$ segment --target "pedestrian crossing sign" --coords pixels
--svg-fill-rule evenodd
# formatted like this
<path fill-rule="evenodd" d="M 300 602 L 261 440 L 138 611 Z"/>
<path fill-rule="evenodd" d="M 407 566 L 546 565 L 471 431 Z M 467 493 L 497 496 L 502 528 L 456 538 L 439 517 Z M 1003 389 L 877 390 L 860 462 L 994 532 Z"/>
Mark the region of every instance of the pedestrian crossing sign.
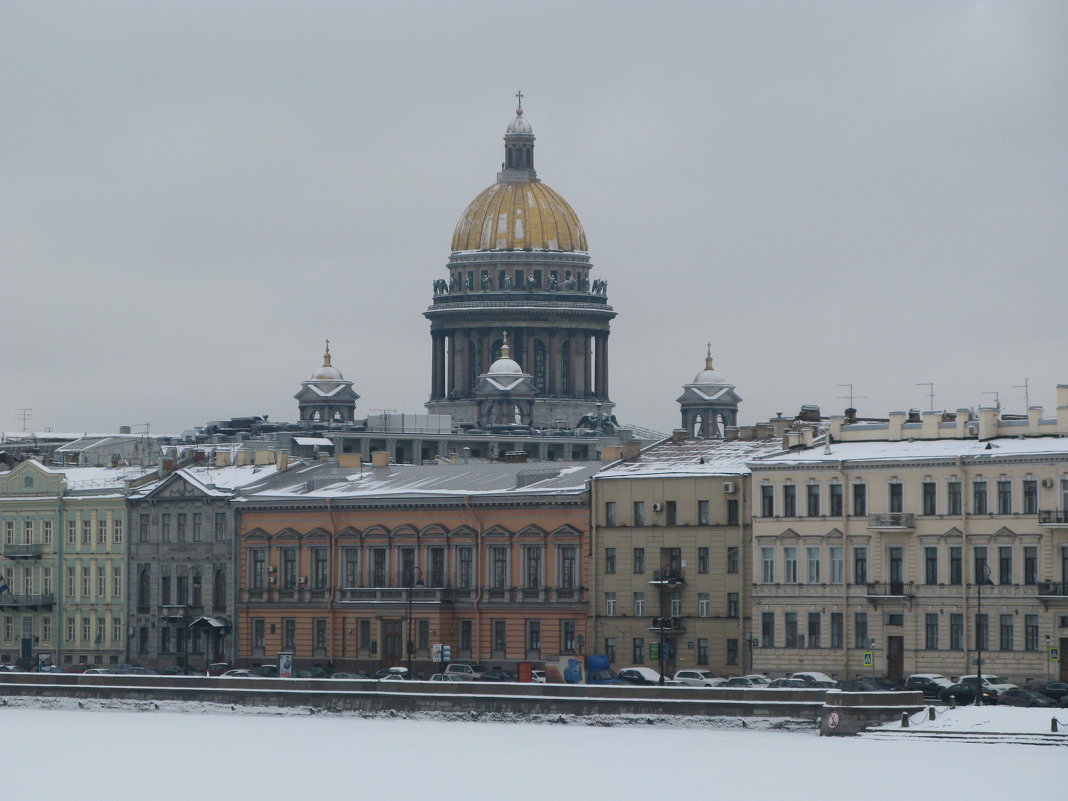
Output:
<path fill-rule="evenodd" d="M 1060 650 L 1058 646 L 1053 646 L 1049 648 L 1049 662 L 1060 662 Z"/>
<path fill-rule="evenodd" d="M 873 656 L 873 652 L 863 652 L 863 667 L 873 667 L 874 663 Z"/>

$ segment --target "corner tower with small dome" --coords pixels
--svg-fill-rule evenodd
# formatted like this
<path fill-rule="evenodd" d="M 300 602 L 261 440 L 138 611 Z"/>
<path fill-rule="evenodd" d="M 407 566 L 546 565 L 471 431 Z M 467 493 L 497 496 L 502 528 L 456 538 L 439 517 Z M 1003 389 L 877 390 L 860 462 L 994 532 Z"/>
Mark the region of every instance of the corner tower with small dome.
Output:
<path fill-rule="evenodd" d="M 328 340 L 326 340 L 322 366 L 317 369 L 309 380 L 303 381 L 300 391 L 294 396 L 298 401 L 300 421 L 306 423 L 353 423 L 355 416 L 355 406 L 359 396 L 353 389 L 353 382 L 344 380 L 343 375 L 336 367 L 332 366 Z"/>
<path fill-rule="evenodd" d="M 469 204 L 455 227 L 446 276 L 433 281 L 433 303 L 424 314 L 431 322 L 432 352 L 431 394 L 426 408 L 434 414 L 451 414 L 456 423 L 474 426 L 484 422 L 478 389 L 505 347 L 504 329 L 512 336 L 511 357 L 528 377 L 535 396 L 525 423 L 541 429 L 562 424 L 573 426 L 584 416 L 600 410 L 610 412 L 608 357 L 609 324 L 616 314 L 607 301 L 607 281 L 592 277 L 585 233 L 576 213 L 558 193 L 540 181 L 534 167 L 534 134 L 521 106 L 522 94 L 515 118 L 506 130 L 504 160 L 496 181 Z"/>
<path fill-rule="evenodd" d="M 684 384 L 683 393 L 677 400 L 681 407 L 682 422 L 681 426 L 689 436 L 700 438 L 713 438 L 724 437 L 724 428 L 737 426 L 738 407 L 742 399 L 735 391 L 735 385 L 729 383 L 725 377 L 714 368 L 709 342 L 705 362 L 705 368 L 698 373 L 690 383 Z"/>

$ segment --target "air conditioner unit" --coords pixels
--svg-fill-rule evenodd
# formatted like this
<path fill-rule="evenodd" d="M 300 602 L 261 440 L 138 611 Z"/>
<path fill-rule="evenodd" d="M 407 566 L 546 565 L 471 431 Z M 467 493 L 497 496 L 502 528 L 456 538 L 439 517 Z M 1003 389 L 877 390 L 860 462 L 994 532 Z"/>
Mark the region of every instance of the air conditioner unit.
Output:
<path fill-rule="evenodd" d="M 736 483 L 732 481 L 724 482 L 723 487 L 724 492 L 728 494 L 732 494 L 736 492 Z"/>
<path fill-rule="evenodd" d="M 297 583 L 301 585 L 303 585 L 307 583 L 307 578 L 302 576 L 297 578 Z"/>
<path fill-rule="evenodd" d="M 1042 481 L 1042 486 L 1045 488 L 1050 488 L 1054 486 L 1054 480 L 1049 478 L 1043 478 Z"/>
<path fill-rule="evenodd" d="M 269 565 L 266 569 L 268 573 L 275 573 L 278 569 L 274 566 Z"/>
<path fill-rule="evenodd" d="M 655 502 L 652 504 L 652 508 L 654 512 L 658 512 L 662 511 L 663 507 L 662 503 Z"/>
<path fill-rule="evenodd" d="M 277 580 L 275 576 L 268 576 L 267 579 L 267 583 L 272 584 L 276 583 L 276 579 Z"/>

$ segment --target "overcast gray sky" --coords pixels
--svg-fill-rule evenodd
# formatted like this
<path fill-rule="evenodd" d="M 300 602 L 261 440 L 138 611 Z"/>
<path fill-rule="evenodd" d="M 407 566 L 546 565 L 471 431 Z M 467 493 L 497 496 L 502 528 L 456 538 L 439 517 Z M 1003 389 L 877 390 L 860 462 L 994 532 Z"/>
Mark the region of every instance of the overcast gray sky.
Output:
<path fill-rule="evenodd" d="M 1007 411 L 1023 411 L 1026 378 L 1032 403 L 1054 408 L 1056 383 L 1067 382 L 1068 118 L 1068 4 L 1061 2 L 530 3 L 184 2 L 39 3 L 8 0 L 0 8 L 0 226 L 4 320 L 0 361 L 0 430 L 19 430 L 18 408 L 32 408 L 31 430 L 101 431 L 147 422 L 160 434 L 244 413 L 296 420 L 294 393 L 319 364 L 323 337 L 331 338 L 334 362 L 362 395 L 357 411 L 423 411 L 430 380 L 428 306 L 433 279 L 444 276 L 452 229 L 468 202 L 494 180 L 518 88 L 536 134 L 539 177 L 569 200 L 586 227 L 593 264 L 618 312 L 610 342 L 611 390 L 621 420 L 667 431 L 678 424 L 676 397 L 701 366 L 709 340 L 719 369 L 739 388 L 745 424 L 812 402 L 838 414 L 847 405 L 837 384 L 852 383 L 864 415 L 927 405 L 927 382 L 935 382 L 935 407 L 975 406 L 999 396 Z"/>

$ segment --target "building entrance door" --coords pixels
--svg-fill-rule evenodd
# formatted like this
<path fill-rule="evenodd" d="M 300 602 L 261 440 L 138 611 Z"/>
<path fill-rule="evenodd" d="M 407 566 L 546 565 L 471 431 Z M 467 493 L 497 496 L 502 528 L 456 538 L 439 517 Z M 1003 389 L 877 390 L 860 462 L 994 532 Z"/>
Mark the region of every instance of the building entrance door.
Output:
<path fill-rule="evenodd" d="M 904 668 L 904 657 L 903 636 L 891 636 L 887 638 L 887 676 L 892 680 L 899 680 L 903 678 Z"/>
<path fill-rule="evenodd" d="M 1059 667 L 1059 680 L 1063 682 L 1068 682 L 1068 661 L 1065 657 L 1066 648 L 1068 648 L 1068 638 L 1062 637 L 1060 640 L 1060 649 L 1059 654 L 1060 658 Z M 1050 657 L 1047 653 L 1047 659 Z"/>
<path fill-rule="evenodd" d="M 383 624 L 383 667 L 389 667 L 398 666 L 402 659 L 402 620 L 385 620 Z"/>

